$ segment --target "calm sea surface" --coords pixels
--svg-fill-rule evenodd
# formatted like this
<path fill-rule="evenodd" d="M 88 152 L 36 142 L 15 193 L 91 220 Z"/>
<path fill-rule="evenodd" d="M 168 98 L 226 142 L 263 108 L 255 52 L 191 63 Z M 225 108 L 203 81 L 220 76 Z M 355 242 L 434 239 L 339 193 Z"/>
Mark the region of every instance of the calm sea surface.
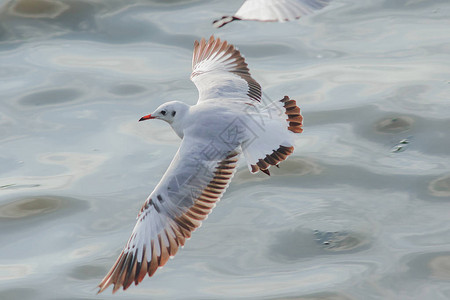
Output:
<path fill-rule="evenodd" d="M 127 0 L 0 0 L 0 299 L 425 299 L 450 299 L 450 2 L 446 0 L 337 0 L 317 14 L 289 23 L 234 22 L 217 31 L 210 25 L 214 19 L 235 12 L 243 0 Z M 262 84 L 267 100 L 277 100 L 286 95 L 298 100 L 305 119 L 305 131 L 296 141 L 296 153 L 269 177 L 263 174 L 251 175 L 243 163 L 224 197 L 205 223 L 165 267 L 139 285 L 111 296 L 111 288 L 97 296 L 96 286 L 110 268 L 131 233 L 139 207 L 158 182 L 179 146 L 179 139 L 165 122 L 136 122 L 164 102 L 178 99 L 194 105 L 198 92 L 189 79 L 193 41 L 212 34 L 236 44 L 247 59 L 254 78 Z"/>

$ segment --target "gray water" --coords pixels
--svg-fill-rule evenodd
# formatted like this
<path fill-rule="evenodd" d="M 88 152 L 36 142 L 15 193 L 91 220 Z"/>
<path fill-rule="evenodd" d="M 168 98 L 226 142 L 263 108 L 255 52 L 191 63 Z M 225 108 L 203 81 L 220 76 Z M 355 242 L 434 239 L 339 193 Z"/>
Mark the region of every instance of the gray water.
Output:
<path fill-rule="evenodd" d="M 290 23 L 235 22 L 215 31 L 211 20 L 235 12 L 243 0 L 210 1 L 202 0 L 17 0 L 0 2 L 0 299 L 382 299 L 450 299 L 450 2 L 446 0 L 337 0 L 319 13 Z M 297 138 L 295 154 L 269 177 L 263 174 L 251 175 L 243 163 L 224 197 L 205 223 L 165 267 L 139 285 L 111 296 L 111 288 L 97 296 L 95 287 L 109 269 L 130 235 L 139 208 L 161 177 L 179 146 L 179 139 L 164 122 L 136 122 L 164 102 L 177 99 L 194 105 L 198 92 L 189 79 L 193 41 L 213 34 L 237 45 L 246 58 L 254 78 L 262 85 L 267 99 L 277 100 L 286 95 L 297 100 L 305 118 L 304 133 Z"/>

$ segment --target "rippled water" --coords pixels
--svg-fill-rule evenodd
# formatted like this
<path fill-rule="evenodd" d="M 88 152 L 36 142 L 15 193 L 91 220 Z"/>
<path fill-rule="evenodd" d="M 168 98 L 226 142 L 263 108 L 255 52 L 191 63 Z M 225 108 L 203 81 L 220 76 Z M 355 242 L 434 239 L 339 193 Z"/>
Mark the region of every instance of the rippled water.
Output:
<path fill-rule="evenodd" d="M 189 79 L 193 40 L 214 34 L 237 45 L 245 56 L 256 79 L 261 83 L 268 99 L 278 99 L 286 94 L 299 101 L 305 120 L 305 131 L 296 143 L 296 153 L 270 176 L 250 174 L 243 164 L 220 204 L 179 254 L 152 278 L 147 278 L 138 286 L 116 294 L 113 299 L 237 299 L 450 299 L 450 3 L 446 0 L 337 0 L 320 13 L 291 23 L 234 22 L 217 31 L 211 25 L 212 20 L 235 11 L 243 1 L 161 0 L 0 0 L 0 299 L 111 299 L 110 290 L 96 297 L 96 287 L 114 261 L 132 231 L 138 209 L 164 173 L 180 141 L 164 122 L 138 123 L 138 119 L 165 101 L 177 99 L 194 105 L 198 94 Z"/>

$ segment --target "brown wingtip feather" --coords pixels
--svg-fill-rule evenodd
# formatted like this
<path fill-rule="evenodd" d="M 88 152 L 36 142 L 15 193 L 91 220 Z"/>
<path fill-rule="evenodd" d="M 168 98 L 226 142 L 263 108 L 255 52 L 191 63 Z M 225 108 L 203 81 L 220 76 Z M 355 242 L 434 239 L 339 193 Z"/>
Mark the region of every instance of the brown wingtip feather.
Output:
<path fill-rule="evenodd" d="M 149 253 L 144 245 L 142 249 L 142 258 L 139 263 L 135 252 L 126 252 L 127 246 L 121 253 L 113 266 L 98 286 L 98 295 L 111 285 L 113 285 L 112 293 L 117 292 L 121 287 L 124 291 L 134 282 L 137 286 L 147 275 L 152 277 L 158 268 L 164 266 L 170 258 L 176 254 L 180 246 L 184 245 L 185 239 L 190 237 L 192 232 L 199 227 L 201 223 L 211 211 L 226 189 L 234 174 L 239 156 L 239 152 L 232 152 L 221 161 L 217 163 L 213 177 L 199 197 L 195 199 L 194 203 L 185 213 L 168 223 L 165 229 L 158 235 L 157 242 L 151 239 L 150 246 L 150 260 L 148 260 Z"/>
<path fill-rule="evenodd" d="M 287 117 L 286 121 L 288 122 L 288 130 L 295 133 L 299 133 L 303 132 L 303 117 L 301 114 L 300 109 L 297 105 L 295 100 L 291 99 L 287 96 L 284 97 L 284 98 L 279 101 L 283 104 L 285 109 L 285 113 Z"/>
<path fill-rule="evenodd" d="M 192 68 L 193 72 L 191 77 L 199 75 L 195 70 L 196 66 L 203 61 L 210 59 L 217 60 L 222 60 L 222 62 L 226 62 L 230 72 L 241 77 L 247 83 L 248 87 L 247 96 L 251 99 L 260 102 L 262 94 L 260 84 L 252 78 L 248 66 L 240 52 L 234 45 L 213 36 L 211 36 L 207 42 L 203 37 L 200 42 L 196 41 L 194 43 L 194 47 L 192 63 Z"/>
<path fill-rule="evenodd" d="M 278 164 L 282 161 L 286 160 L 288 156 L 292 154 L 294 150 L 294 146 L 286 146 L 280 145 L 278 149 L 273 151 L 270 155 L 266 155 L 265 159 L 260 159 L 255 165 L 251 165 L 251 169 L 252 173 L 255 173 L 260 170 L 266 174 L 270 176 L 270 172 L 269 170 L 270 166 L 274 166 L 279 167 Z"/>

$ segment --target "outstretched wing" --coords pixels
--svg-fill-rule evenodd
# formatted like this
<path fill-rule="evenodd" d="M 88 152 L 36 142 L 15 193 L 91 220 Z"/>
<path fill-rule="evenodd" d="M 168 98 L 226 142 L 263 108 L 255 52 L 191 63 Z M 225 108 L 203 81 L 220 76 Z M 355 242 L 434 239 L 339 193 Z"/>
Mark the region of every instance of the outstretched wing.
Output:
<path fill-rule="evenodd" d="M 137 285 L 147 275 L 152 276 L 158 268 L 164 265 L 170 257 L 175 255 L 179 247 L 184 245 L 185 241 L 209 214 L 228 186 L 235 171 L 239 155 L 238 151 L 229 148 L 229 144 L 225 145 L 214 140 L 210 142 L 185 136 L 180 147 L 170 166 L 157 186 L 145 202 L 138 215 L 136 224 L 129 240 L 111 269 L 99 285 L 99 293 L 106 289 L 109 285 L 114 284 L 113 293 L 122 287 L 126 290 L 133 282 Z"/>
<path fill-rule="evenodd" d="M 225 41 L 222 41 L 211 36 L 207 43 L 204 38 L 199 42 L 195 40 L 192 64 L 192 70 L 191 79 L 195 84 L 199 92 L 199 102 L 214 99 L 247 99 L 260 102 L 261 96 L 261 86 L 252 78 L 244 58 L 236 48 Z"/>
<path fill-rule="evenodd" d="M 213 22 L 214 26 L 218 28 L 235 20 L 273 21 L 278 21 L 280 22 L 294 20 L 309 14 L 328 5 L 331 0 L 246 0 L 236 13 L 234 16 L 225 16 L 220 19 Z"/>

